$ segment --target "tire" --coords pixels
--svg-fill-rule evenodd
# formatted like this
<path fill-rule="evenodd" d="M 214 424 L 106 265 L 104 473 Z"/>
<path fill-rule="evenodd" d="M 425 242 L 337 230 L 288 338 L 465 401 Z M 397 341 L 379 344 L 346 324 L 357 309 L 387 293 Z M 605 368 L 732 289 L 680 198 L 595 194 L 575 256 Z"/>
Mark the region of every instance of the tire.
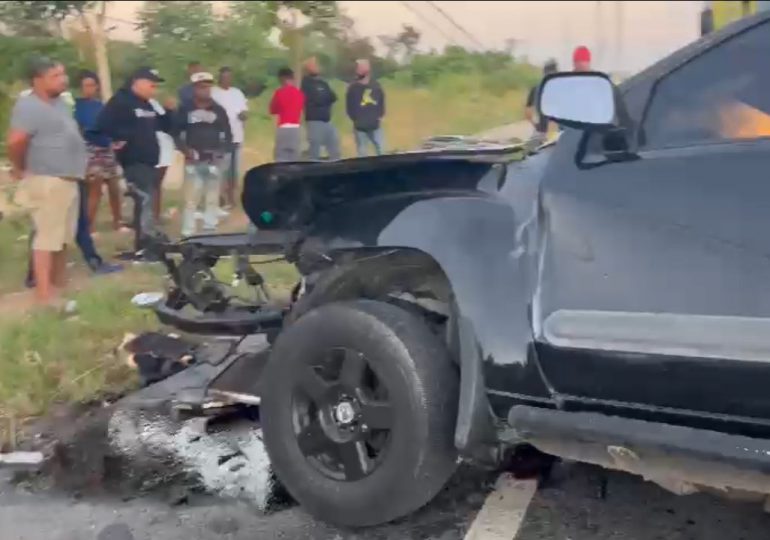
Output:
<path fill-rule="evenodd" d="M 279 335 L 265 371 L 261 410 L 265 444 L 277 477 L 296 500 L 314 517 L 342 526 L 368 526 L 384 523 L 411 513 L 430 501 L 452 475 L 458 459 L 453 442 L 458 396 L 458 375 L 440 338 L 433 334 L 420 317 L 389 304 L 363 300 L 322 306 L 308 312 Z M 351 410 L 357 414 L 351 423 Z"/>

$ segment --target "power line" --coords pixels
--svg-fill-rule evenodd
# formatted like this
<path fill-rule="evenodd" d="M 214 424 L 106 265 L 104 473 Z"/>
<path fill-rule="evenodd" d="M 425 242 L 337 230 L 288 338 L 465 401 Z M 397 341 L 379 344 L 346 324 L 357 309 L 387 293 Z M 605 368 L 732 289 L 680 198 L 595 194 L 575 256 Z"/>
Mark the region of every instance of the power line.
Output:
<path fill-rule="evenodd" d="M 445 32 L 442 28 L 438 26 L 430 19 L 415 9 L 405 1 L 401 0 L 400 3 L 402 5 L 408 10 L 415 15 L 424 22 L 440 33 L 448 41 L 453 44 L 457 46 L 461 46 L 452 36 Z"/>
<path fill-rule="evenodd" d="M 475 44 L 475 45 L 481 49 L 485 49 L 484 45 L 471 33 L 467 30 L 461 25 L 442 8 L 433 1 L 429 0 L 426 3 L 432 7 L 442 15 L 456 28 Z"/>

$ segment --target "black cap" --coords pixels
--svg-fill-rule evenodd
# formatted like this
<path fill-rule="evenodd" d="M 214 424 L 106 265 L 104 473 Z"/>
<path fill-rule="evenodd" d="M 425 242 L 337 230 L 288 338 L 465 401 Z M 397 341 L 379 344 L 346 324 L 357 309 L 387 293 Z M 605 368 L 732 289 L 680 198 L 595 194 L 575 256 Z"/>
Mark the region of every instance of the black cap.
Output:
<path fill-rule="evenodd" d="M 142 67 L 137 70 L 132 74 L 131 79 L 133 81 L 141 79 L 146 79 L 155 82 L 159 83 L 164 82 L 164 79 L 160 77 L 158 71 L 152 68 L 148 67 Z"/>

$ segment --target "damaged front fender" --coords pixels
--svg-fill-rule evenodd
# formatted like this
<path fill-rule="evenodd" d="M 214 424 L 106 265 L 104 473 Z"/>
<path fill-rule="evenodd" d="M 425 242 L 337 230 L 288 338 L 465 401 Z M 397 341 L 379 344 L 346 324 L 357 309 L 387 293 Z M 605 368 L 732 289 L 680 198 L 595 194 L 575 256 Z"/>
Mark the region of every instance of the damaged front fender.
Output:
<path fill-rule="evenodd" d="M 394 156 L 320 164 L 274 164 L 253 169 L 247 176 L 243 198 L 247 214 L 259 228 L 291 229 L 300 231 L 301 240 L 294 260 L 305 275 L 324 263 L 334 267 L 349 252 L 364 253 L 368 250 L 404 249 L 419 252 L 433 260 L 446 278 L 459 315 L 465 319 L 475 335 L 486 372 L 494 372 L 487 382 L 488 390 L 510 391 L 512 387 L 522 394 L 544 397 L 549 395 L 531 356 L 532 330 L 529 313 L 533 286 L 531 247 L 524 245 L 523 227 L 530 216 L 518 216 L 505 183 L 511 182 L 508 166 L 514 159 L 508 154 L 478 151 L 469 155 L 444 152 Z M 521 206 L 529 211 L 534 207 L 535 189 Z"/>

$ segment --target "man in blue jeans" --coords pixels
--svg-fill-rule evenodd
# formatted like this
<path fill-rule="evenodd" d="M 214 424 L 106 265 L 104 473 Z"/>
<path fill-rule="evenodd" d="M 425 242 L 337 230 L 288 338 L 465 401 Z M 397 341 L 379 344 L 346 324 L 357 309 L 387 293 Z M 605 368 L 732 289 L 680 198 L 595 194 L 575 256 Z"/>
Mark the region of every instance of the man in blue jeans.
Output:
<path fill-rule="evenodd" d="M 358 157 L 364 157 L 368 155 L 368 147 L 371 142 L 378 156 L 384 152 L 383 132 L 381 126 L 381 120 L 385 113 L 385 96 L 382 88 L 376 81 L 372 80 L 369 60 L 358 60 L 356 66 L 356 79 L 348 88 L 346 96 L 346 111 L 353 124 Z"/>
<path fill-rule="evenodd" d="M 227 113 L 212 97 L 213 75 L 206 72 L 199 72 L 192 75 L 193 93 L 192 100 L 181 104 L 177 112 L 174 129 L 177 147 L 185 155 L 184 208 L 182 218 L 182 236 L 190 236 L 196 232 L 195 213 L 201 198 L 201 194 L 205 194 L 204 231 L 209 232 L 215 231 L 219 220 L 219 199 L 223 160 L 232 151 L 232 135 Z"/>
<path fill-rule="evenodd" d="M 340 148 L 337 130 L 331 121 L 333 104 L 337 101 L 337 96 L 326 80 L 321 77 L 319 64 L 314 56 L 305 62 L 305 75 L 302 80 L 301 89 L 305 97 L 305 122 L 309 147 L 310 160 L 320 160 L 322 148 L 325 149 L 329 160 L 340 160 Z"/>

